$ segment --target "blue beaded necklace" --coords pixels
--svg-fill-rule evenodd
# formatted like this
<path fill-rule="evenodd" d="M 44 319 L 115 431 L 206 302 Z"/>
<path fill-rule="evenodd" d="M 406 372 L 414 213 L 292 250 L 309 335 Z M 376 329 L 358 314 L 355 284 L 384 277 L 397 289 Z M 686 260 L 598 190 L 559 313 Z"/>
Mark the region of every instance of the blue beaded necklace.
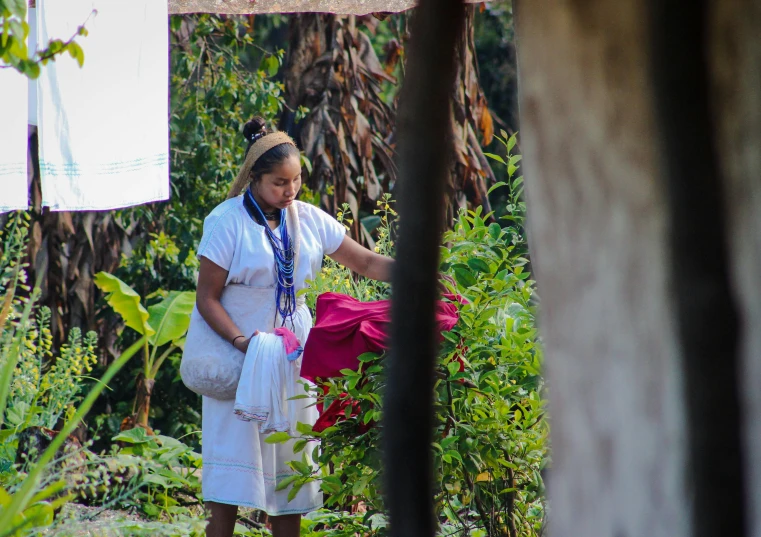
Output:
<path fill-rule="evenodd" d="M 296 308 L 296 303 L 294 281 L 294 273 L 295 265 L 293 241 L 288 233 L 286 222 L 286 209 L 280 209 L 279 238 L 269 226 L 263 212 L 249 188 L 245 191 L 243 204 L 252 219 L 257 223 L 263 226 L 273 251 L 277 276 L 277 291 L 276 300 L 278 311 L 283 321 L 284 326 L 287 318 L 291 320 Z"/>

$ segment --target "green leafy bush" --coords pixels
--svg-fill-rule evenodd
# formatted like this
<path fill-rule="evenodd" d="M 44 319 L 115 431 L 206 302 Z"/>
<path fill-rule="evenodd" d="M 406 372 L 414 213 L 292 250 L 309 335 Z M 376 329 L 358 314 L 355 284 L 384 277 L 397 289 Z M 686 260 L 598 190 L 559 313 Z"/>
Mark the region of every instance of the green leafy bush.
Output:
<path fill-rule="evenodd" d="M 0 402 L 0 537 L 30 535 L 44 528 L 48 535 L 72 535 L 85 520 L 75 517 L 53 518 L 56 512 L 74 501 L 132 511 L 136 510 L 161 522 L 134 520 L 101 524 L 103 531 L 118 535 L 202 535 L 205 523 L 200 504 L 200 483 L 196 474 L 201 464 L 200 456 L 179 441 L 163 436 L 148 437 L 143 428 L 124 432 L 115 439 L 127 447 L 115 447 L 109 455 L 97 455 L 70 435 L 114 376 L 151 338 L 154 347 L 176 340 L 177 323 L 166 322 L 176 308 L 159 306 L 146 315 L 156 328 L 125 351 L 95 384 L 88 388 L 88 374 L 95 364 L 97 343 L 94 332 L 83 336 L 77 327 L 70 330 L 67 344 L 57 351 L 52 346 L 49 309 L 34 306 L 40 291 L 29 289 L 22 261 L 26 246 L 28 214 L 14 213 L 0 236 L 3 248 L 0 258 Z"/>
<path fill-rule="evenodd" d="M 94 339 L 90 334 L 83 340 L 78 330 L 71 330 L 68 346 L 64 346 L 59 357 L 51 355 L 49 338 L 49 312 L 40 309 L 35 321 L 35 303 L 40 294 L 37 285 L 31 292 L 26 284 L 25 266 L 21 261 L 25 252 L 29 217 L 24 212 L 11 215 L 0 239 L 3 243 L 3 252 L 0 258 L 0 291 L 3 305 L 0 314 L 0 422 L 2 482 L 0 486 L 0 536 L 18 535 L 52 524 L 55 511 L 71 498 L 62 492 L 67 484 L 65 473 L 68 469 L 65 460 L 79 454 L 81 450 L 64 444 L 111 379 L 142 345 L 142 340 L 128 349 L 108 369 L 99 382 L 92 387 L 79 405 L 74 407 L 80 390 L 77 381 L 88 368 L 92 367 Z M 21 465 L 17 464 L 20 435 L 30 430 L 37 431 L 34 453 L 22 453 L 28 458 Z M 59 431 L 54 432 L 33 424 L 46 425 L 58 422 L 60 417 L 65 417 Z M 45 373 L 41 373 L 46 365 L 52 366 Z"/>
<path fill-rule="evenodd" d="M 436 475 L 436 511 L 442 535 L 467 534 L 492 537 L 541 535 L 545 525 L 546 511 L 542 471 L 548 462 L 548 427 L 543 400 L 542 355 L 535 323 L 535 288 L 529 272 L 523 228 L 524 205 L 520 198 L 521 181 L 515 177 L 517 158 L 507 157 L 509 181 L 495 186 L 509 188 L 508 227 L 488 223 L 480 211 L 460 214 L 456 227 L 445 234 L 441 255 L 442 284 L 450 293 L 467 299 L 458 305 L 460 320 L 452 331 L 444 333 L 439 355 L 434 395 L 438 419 L 433 441 Z M 383 470 L 379 448 L 382 431 L 382 404 L 385 385 L 384 357 L 369 353 L 359 357 L 360 371 L 343 371 L 344 377 L 327 380 L 317 394 L 326 407 L 337 400 L 344 401 L 342 420 L 319 433 L 300 423 L 300 441 L 293 448 L 304 458 L 291 465 L 298 473 L 280 486 L 295 491 L 309 481 L 318 480 L 327 498 L 326 507 L 340 511 L 363 510 L 363 516 L 345 514 L 341 520 L 349 535 L 361 523 L 363 535 L 386 535 L 386 525 L 378 522 L 384 510 L 382 494 Z M 351 276 L 348 270 L 328 260 L 306 295 L 312 305 L 321 292 L 340 291 L 365 301 L 387 297 L 387 286 Z M 388 254 L 393 248 L 389 199 L 381 201 L 382 223 L 376 249 Z M 323 535 L 344 535 L 332 525 L 316 523 Z M 311 453 L 303 453 L 307 439 L 318 438 L 322 446 Z M 316 473 L 305 463 L 308 456 L 321 463 Z"/>
<path fill-rule="evenodd" d="M 190 316 L 195 303 L 196 293 L 191 291 L 175 291 L 165 292 L 159 291 L 153 294 L 164 297 L 161 301 L 146 308 L 142 305 L 140 296 L 130 287 L 117 277 L 101 271 L 95 277 L 95 283 L 107 296 L 107 301 L 114 311 L 121 316 L 127 326 L 144 337 L 143 356 L 143 367 L 139 379 L 136 380 L 137 390 L 135 397 L 134 423 L 147 428 L 151 397 L 156 378 L 163 363 L 184 345 L 184 339 L 190 323 Z"/>
<path fill-rule="evenodd" d="M 124 443 L 125 447 L 115 450 L 114 456 L 120 461 L 139 469 L 140 486 L 132 496 L 124 499 L 118 504 L 122 507 L 134 506 L 151 518 L 156 519 L 186 515 L 203 518 L 200 481 L 201 456 L 183 443 L 173 438 L 161 435 L 149 435 L 144 428 L 138 427 L 121 433 L 114 437 L 114 441 Z"/>

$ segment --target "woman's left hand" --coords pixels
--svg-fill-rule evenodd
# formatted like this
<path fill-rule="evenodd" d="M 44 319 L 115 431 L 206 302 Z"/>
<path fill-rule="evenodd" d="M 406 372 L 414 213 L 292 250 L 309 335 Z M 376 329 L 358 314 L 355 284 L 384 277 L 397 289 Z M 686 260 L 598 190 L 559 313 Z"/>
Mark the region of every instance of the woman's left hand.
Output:
<path fill-rule="evenodd" d="M 257 329 L 252 336 L 247 339 L 240 339 L 236 340 L 235 344 L 235 348 L 244 353 L 244 355 L 247 351 L 251 340 L 259 334 L 259 332 Z"/>

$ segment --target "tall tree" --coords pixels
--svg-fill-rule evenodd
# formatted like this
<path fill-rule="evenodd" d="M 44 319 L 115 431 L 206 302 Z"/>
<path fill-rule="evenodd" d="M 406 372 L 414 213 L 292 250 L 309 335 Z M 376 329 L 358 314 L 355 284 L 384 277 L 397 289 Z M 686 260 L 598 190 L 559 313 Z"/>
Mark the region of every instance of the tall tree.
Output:
<path fill-rule="evenodd" d="M 312 165 L 308 186 L 319 194 L 322 207 L 335 214 L 343 203 L 348 203 L 354 218 L 353 237 L 361 241 L 370 237 L 361 226 L 359 208 L 364 202 L 371 211 L 383 191 L 389 191 L 396 178 L 392 144 L 394 112 L 381 96 L 381 80 L 397 82 L 382 66 L 373 48 L 368 35 L 359 29 L 354 15 L 344 19 L 328 14 L 301 14 L 292 16 L 290 24 L 290 44 L 285 72 L 286 102 L 288 107 L 281 120 L 281 128 L 295 134 Z M 309 114 L 299 125 L 294 125 L 295 111 L 302 106 L 309 108 Z"/>
<path fill-rule="evenodd" d="M 42 273 L 40 303 L 51 309 L 51 328 L 56 344 L 63 344 L 65 335 L 65 327 L 80 327 L 84 330 L 98 330 L 102 344 L 112 350 L 117 338 L 115 327 L 110 323 L 98 326 L 96 322 L 96 291 L 93 281 L 93 275 L 100 271 L 113 272 L 118 268 L 123 253 L 128 253 L 131 249 L 130 239 L 134 226 L 123 214 L 114 211 L 100 212 L 52 212 L 42 207 L 42 201 L 37 148 L 36 129 L 30 137 L 30 172 L 32 176 L 30 195 L 30 213 L 32 218 L 28 256 L 30 264 L 29 274 L 32 281 L 36 281 L 38 274 Z"/>
<path fill-rule="evenodd" d="M 446 192 L 447 207 L 446 222 L 451 225 L 457 212 L 460 208 L 481 206 L 487 214 L 491 209 L 487 193 L 490 184 L 494 182 L 494 175 L 481 147 L 481 140 L 485 146 L 491 143 L 494 131 L 493 122 L 483 90 L 480 85 L 474 35 L 475 6 L 466 7 L 465 29 L 457 41 L 456 54 L 456 74 L 453 87 L 451 132 L 454 143 L 454 152 Z"/>
<path fill-rule="evenodd" d="M 550 532 L 560 535 L 761 535 L 761 398 L 754 382 L 761 368 L 761 277 L 757 268 L 761 257 L 761 162 L 756 148 L 761 141 L 761 80 L 757 66 L 761 60 L 761 4 L 755 0 L 685 3 L 670 0 L 594 2 L 517 2 L 517 20 L 524 163 L 532 259 L 542 299 L 541 317 L 553 424 L 553 465 L 548 482 L 553 512 Z"/>
<path fill-rule="evenodd" d="M 280 126 L 296 135 L 313 166 L 307 186 L 320 193 L 321 206 L 334 213 L 344 203 L 349 203 L 355 220 L 353 232 L 356 239 L 365 240 L 370 236 L 359 223 L 360 207 L 371 212 L 379 195 L 392 189 L 397 176 L 393 161 L 396 99 L 385 101 L 382 92 L 381 82 L 397 83 L 392 70 L 406 44 L 406 34 L 390 44 L 385 65 L 380 62 L 368 35 L 359 26 L 373 27 L 373 17 L 342 17 L 334 15 L 297 14 L 292 16 L 289 49 L 285 72 L 286 100 L 289 109 L 283 115 Z M 458 208 L 481 206 L 489 213 L 488 186 L 495 178 L 481 148 L 481 142 L 489 143 L 493 134 L 493 121 L 479 81 L 473 26 L 476 7 L 467 7 L 466 29 L 457 42 L 457 72 L 453 83 L 450 131 L 455 147 L 444 199 L 447 207 L 444 218 L 450 225 Z M 295 111 L 301 106 L 310 108 L 309 116 L 299 125 L 294 122 Z"/>

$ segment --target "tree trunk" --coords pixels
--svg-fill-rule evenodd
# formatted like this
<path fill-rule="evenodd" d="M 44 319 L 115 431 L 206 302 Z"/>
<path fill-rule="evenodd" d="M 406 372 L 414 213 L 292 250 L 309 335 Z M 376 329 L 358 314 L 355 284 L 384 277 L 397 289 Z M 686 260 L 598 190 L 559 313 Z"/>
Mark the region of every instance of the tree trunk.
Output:
<path fill-rule="evenodd" d="M 137 382 L 135 419 L 136 425 L 149 429 L 149 425 L 148 421 L 149 417 L 152 392 L 155 384 L 155 380 L 147 378 L 141 375 Z"/>
<path fill-rule="evenodd" d="M 320 194 L 321 207 L 335 215 L 344 203 L 349 204 L 353 220 L 352 234 L 355 239 L 365 241 L 370 235 L 360 224 L 360 207 L 372 214 L 376 201 L 384 191 L 389 191 L 397 176 L 393 160 L 392 138 L 394 118 L 393 110 L 380 96 L 380 80 L 396 81 L 383 68 L 374 51 L 367 35 L 359 30 L 354 17 L 341 18 L 334 15 L 301 14 L 292 16 L 290 30 L 291 38 L 285 72 L 286 102 L 289 108 L 282 117 L 280 128 L 294 134 L 313 166 L 306 186 Z M 308 107 L 309 115 L 297 125 L 294 114 L 299 106 Z"/>
<path fill-rule="evenodd" d="M 112 354 L 117 355 L 114 346 L 117 336 L 115 326 L 107 326 L 96 320 L 95 298 L 97 292 L 93 282 L 93 275 L 99 271 L 114 272 L 118 267 L 123 253 L 132 249 L 129 240 L 130 230 L 113 211 L 90 212 L 55 212 L 43 209 L 37 148 L 36 128 L 30 139 L 30 159 L 29 168 L 33 175 L 31 182 L 30 196 L 32 220 L 28 253 L 29 259 L 29 281 L 34 282 L 39 271 L 43 272 L 41 304 L 51 309 L 51 328 L 56 346 L 65 343 L 66 331 L 72 327 L 81 327 L 83 331 L 94 330 L 98 332 L 99 340 Z"/>
<path fill-rule="evenodd" d="M 390 54 L 386 66 L 382 65 L 372 48 L 369 37 L 357 28 L 362 24 L 372 27 L 373 18 L 340 17 L 333 15 L 299 14 L 291 17 L 291 38 L 285 72 L 286 102 L 289 108 L 283 115 L 280 127 L 296 136 L 313 166 L 306 186 L 320 194 L 321 207 L 335 215 L 343 203 L 349 203 L 354 220 L 353 237 L 371 244 L 369 234 L 359 223 L 359 210 L 370 214 L 382 192 L 390 192 L 396 180 L 396 169 L 393 161 L 395 145 L 395 103 L 385 103 L 380 94 L 380 81 L 397 82 L 391 74 L 393 64 L 406 44 L 406 39 Z M 450 128 L 455 157 L 452 161 L 444 199 L 446 223 L 450 226 L 459 208 L 482 206 L 485 214 L 491 210 L 487 194 L 488 186 L 494 182 L 494 175 L 481 148 L 480 138 L 489 144 L 493 134 L 493 122 L 479 81 L 474 39 L 475 7 L 467 7 L 466 31 L 457 42 L 457 71 L 453 85 Z M 295 122 L 295 110 L 305 105 L 311 112 L 300 124 Z"/>
<path fill-rule="evenodd" d="M 478 135 L 480 132 L 485 146 L 491 143 L 494 131 L 492 119 L 484 93 L 480 85 L 474 35 L 475 7 L 466 7 L 465 29 L 456 46 L 457 71 L 453 89 L 451 130 L 454 143 L 454 158 L 451 163 L 450 176 L 446 189 L 447 205 L 446 222 L 451 227 L 459 209 L 482 207 L 484 215 L 491 211 L 487 192 L 490 185 L 495 182 L 494 175 L 481 147 Z"/>
<path fill-rule="evenodd" d="M 761 3 L 752 0 L 685 6 L 675 2 L 519 2 L 516 7 L 524 163 L 532 259 L 542 300 L 540 320 L 545 345 L 554 455 L 548 483 L 552 513 L 549 532 L 558 535 L 761 535 L 761 397 L 756 386 L 761 370 L 761 168 L 758 146 L 761 141 L 761 48 L 756 38 L 761 32 Z M 744 528 L 743 504 L 757 517 Z M 712 58 L 709 72 L 700 58 Z"/>

